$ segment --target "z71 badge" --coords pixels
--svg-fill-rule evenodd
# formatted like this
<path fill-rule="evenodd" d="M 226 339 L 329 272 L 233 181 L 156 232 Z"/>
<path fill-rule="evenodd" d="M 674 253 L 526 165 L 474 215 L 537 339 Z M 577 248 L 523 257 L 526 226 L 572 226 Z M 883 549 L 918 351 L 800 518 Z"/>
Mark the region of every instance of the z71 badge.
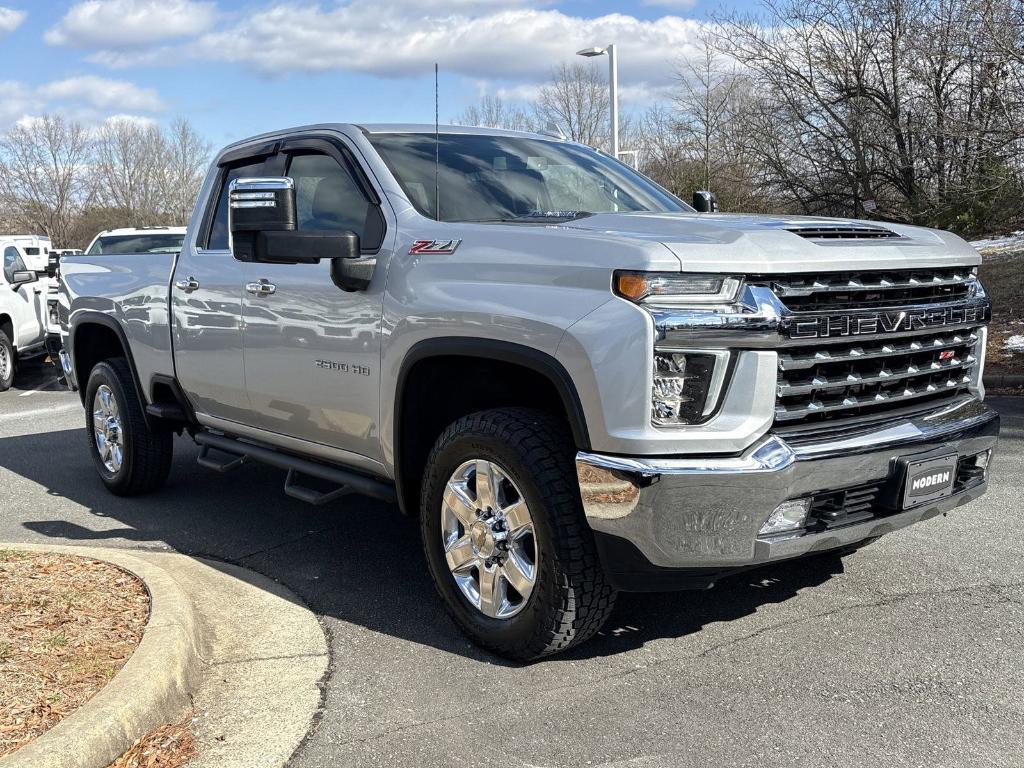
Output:
<path fill-rule="evenodd" d="M 462 242 L 462 239 L 452 239 L 450 240 L 416 240 L 411 247 L 409 253 L 411 255 L 449 255 L 454 253 Z"/>

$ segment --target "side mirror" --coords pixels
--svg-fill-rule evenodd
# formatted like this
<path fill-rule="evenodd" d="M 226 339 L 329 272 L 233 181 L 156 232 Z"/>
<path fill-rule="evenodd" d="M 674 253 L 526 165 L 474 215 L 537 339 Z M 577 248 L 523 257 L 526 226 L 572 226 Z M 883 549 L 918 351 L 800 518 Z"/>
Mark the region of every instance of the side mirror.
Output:
<path fill-rule="evenodd" d="M 315 264 L 326 258 L 331 261 L 330 277 L 337 287 L 346 291 L 362 290 L 368 287 L 377 259 L 361 259 L 360 237 L 355 232 L 315 231 L 298 231 L 294 181 L 287 177 L 266 178 L 242 178 L 234 180 L 229 187 L 229 224 L 232 253 L 235 259 L 254 262 L 286 264 Z"/>
<path fill-rule="evenodd" d="M 35 272 L 26 270 L 19 270 L 12 273 L 11 284 L 13 290 L 17 290 L 20 286 L 31 283 L 37 282 L 38 278 Z"/>
<path fill-rule="evenodd" d="M 693 206 L 698 212 L 706 213 L 719 212 L 719 207 L 717 198 L 713 192 L 701 190 L 693 192 Z"/>

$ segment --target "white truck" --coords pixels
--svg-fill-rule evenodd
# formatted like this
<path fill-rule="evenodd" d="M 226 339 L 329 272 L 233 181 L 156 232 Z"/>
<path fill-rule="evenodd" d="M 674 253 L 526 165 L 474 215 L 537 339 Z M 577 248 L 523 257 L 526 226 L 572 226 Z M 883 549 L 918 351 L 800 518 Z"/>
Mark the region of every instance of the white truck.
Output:
<path fill-rule="evenodd" d="M 5 237 L 14 242 L 19 246 L 27 267 L 41 277 L 46 276 L 49 264 L 49 255 L 52 248 L 51 238 L 44 235 L 11 235 Z"/>
<path fill-rule="evenodd" d="M 0 274 L 0 392 L 8 390 L 12 386 L 18 362 L 46 353 L 47 329 L 47 311 L 45 283 L 40 282 L 37 272 L 30 267 L 21 242 L 9 236 L 0 236 L 0 256 L 2 263 Z"/>
<path fill-rule="evenodd" d="M 61 275 L 67 308 L 63 362 L 70 383 L 81 388 L 91 452 L 99 477 L 112 493 L 128 495 L 156 490 L 170 472 L 173 432 L 187 432 L 200 446 L 200 464 L 225 472 L 253 460 L 285 470 L 285 491 L 296 499 L 326 505 L 351 490 L 392 501 L 420 523 L 427 569 L 454 620 L 478 643 L 508 657 L 527 659 L 567 648 L 600 630 L 619 591 L 706 587 L 728 573 L 817 552 L 843 550 L 965 505 L 985 493 L 1000 419 L 983 401 L 982 373 L 990 302 L 976 272 L 979 254 L 956 235 L 905 225 L 805 217 L 721 214 L 702 196 L 699 212 L 625 165 L 581 145 L 532 134 L 453 127 L 331 124 L 274 132 L 230 145 L 215 158 L 178 254 L 91 253 L 67 261 Z"/>

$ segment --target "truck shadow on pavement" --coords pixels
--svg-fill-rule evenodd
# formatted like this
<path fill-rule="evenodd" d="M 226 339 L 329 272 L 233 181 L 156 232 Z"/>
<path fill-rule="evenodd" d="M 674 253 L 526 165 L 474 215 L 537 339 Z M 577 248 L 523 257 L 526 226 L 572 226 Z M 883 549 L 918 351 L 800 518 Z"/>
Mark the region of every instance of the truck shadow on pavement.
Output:
<path fill-rule="evenodd" d="M 73 429 L 0 438 L 0 467 L 9 470 L 3 494 L 26 530 L 61 543 L 83 543 L 163 549 L 210 557 L 246 566 L 282 583 L 301 597 L 315 612 L 378 633 L 491 663 L 505 663 L 471 645 L 447 617 L 426 572 L 416 522 L 403 517 L 396 507 L 353 495 L 324 508 L 307 506 L 282 494 L 283 472 L 251 464 L 222 476 L 196 466 L 197 449 L 189 439 L 176 439 L 174 468 L 167 486 L 156 494 L 127 500 L 110 495 L 99 482 L 84 444 L 85 431 Z M 680 637 L 699 632 L 707 624 L 737 619 L 771 603 L 780 603 L 843 572 L 840 556 L 828 554 L 748 571 L 722 580 L 712 591 L 620 596 L 615 612 L 600 636 L 559 658 L 586 658 L 621 653 L 662 637 Z M 1004 438 L 1022 439 L 1019 418 L 1004 423 Z"/>

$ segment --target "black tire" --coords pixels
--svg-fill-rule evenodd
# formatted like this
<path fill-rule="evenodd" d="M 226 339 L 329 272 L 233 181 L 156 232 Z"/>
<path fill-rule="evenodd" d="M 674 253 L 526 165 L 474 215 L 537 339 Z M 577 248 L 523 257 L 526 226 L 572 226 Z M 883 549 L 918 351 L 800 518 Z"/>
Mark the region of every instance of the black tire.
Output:
<path fill-rule="evenodd" d="M 576 479 L 573 444 L 565 427 L 541 411 L 512 408 L 474 413 L 451 424 L 438 439 L 428 459 L 421 501 L 421 530 L 427 562 L 436 587 L 453 619 L 473 641 L 486 649 L 512 660 L 526 661 L 555 653 L 583 642 L 599 631 L 614 608 L 615 592 L 608 583 L 598 557 L 592 532 L 585 520 Z M 506 619 L 489 618 L 464 597 L 447 565 L 442 537 L 442 503 L 447 482 L 459 466 L 477 457 L 498 463 L 523 494 L 533 520 L 537 549 L 536 582 L 522 610 Z"/>
<path fill-rule="evenodd" d="M 5 331 L 0 330 L 0 354 L 5 354 L 9 363 L 6 367 L 6 375 L 0 372 L 0 392 L 9 390 L 13 386 L 16 364 L 16 360 L 14 347 L 12 341 Z"/>
<path fill-rule="evenodd" d="M 173 453 L 173 434 L 168 430 L 150 429 L 134 385 L 134 379 L 128 362 L 123 358 L 112 358 L 97 364 L 90 373 L 86 389 L 85 402 L 88 446 L 101 480 L 111 493 L 121 496 L 133 496 L 153 491 L 162 486 L 169 475 Z M 96 444 L 93 410 L 97 390 L 104 385 L 111 390 L 120 416 L 121 428 L 122 461 L 118 470 L 112 471 L 105 465 Z"/>

